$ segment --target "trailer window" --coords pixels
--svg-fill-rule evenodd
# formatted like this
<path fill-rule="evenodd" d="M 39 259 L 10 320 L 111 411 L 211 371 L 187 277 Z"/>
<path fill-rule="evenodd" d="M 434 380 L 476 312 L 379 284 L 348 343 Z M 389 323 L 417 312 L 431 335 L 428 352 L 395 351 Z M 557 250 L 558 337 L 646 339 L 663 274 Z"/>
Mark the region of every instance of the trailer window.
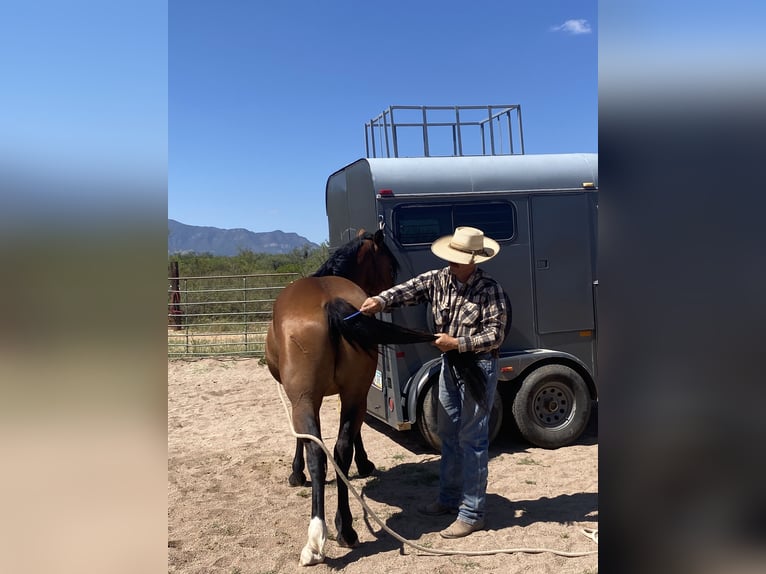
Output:
<path fill-rule="evenodd" d="M 513 239 L 515 228 L 515 221 L 513 207 L 510 203 L 496 202 L 497 203 L 458 205 L 453 208 L 454 219 L 452 227 L 469 226 L 479 228 L 488 236 L 499 241 Z M 454 232 L 450 229 L 449 233 Z"/>
<path fill-rule="evenodd" d="M 431 243 L 440 237 L 451 234 L 457 226 L 471 226 L 483 230 L 487 236 L 499 241 L 512 239 L 515 232 L 515 222 L 513 206 L 506 202 L 491 202 L 478 204 L 404 205 L 394 209 L 394 224 L 396 236 L 401 245 L 410 245 Z"/>
<path fill-rule="evenodd" d="M 395 215 L 396 235 L 400 243 L 405 245 L 410 244 L 430 243 L 439 237 L 444 236 L 443 230 L 450 227 L 452 220 L 451 206 L 432 206 L 402 206 L 396 209 Z"/>

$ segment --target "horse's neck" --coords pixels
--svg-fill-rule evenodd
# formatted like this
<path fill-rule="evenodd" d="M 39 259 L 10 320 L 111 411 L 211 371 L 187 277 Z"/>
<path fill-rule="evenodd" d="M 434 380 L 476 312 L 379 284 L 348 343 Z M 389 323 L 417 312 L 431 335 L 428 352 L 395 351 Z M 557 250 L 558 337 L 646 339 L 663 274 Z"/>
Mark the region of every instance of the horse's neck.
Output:
<path fill-rule="evenodd" d="M 360 270 L 358 269 L 354 271 L 353 275 L 347 278 L 360 287 L 368 296 L 376 295 L 377 293 L 374 284 L 367 275 Z"/>

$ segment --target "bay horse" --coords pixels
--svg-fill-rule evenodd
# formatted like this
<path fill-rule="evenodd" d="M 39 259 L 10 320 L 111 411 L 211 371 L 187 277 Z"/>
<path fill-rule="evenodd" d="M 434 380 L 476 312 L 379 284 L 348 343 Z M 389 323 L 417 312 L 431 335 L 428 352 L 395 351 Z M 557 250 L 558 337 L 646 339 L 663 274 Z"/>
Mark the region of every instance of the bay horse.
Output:
<path fill-rule="evenodd" d="M 266 341 L 266 361 L 272 376 L 281 383 L 292 407 L 292 421 L 296 433 L 313 435 L 321 440 L 319 412 L 324 396 L 339 394 L 341 404 L 339 429 L 334 451 L 334 459 L 343 473 L 348 473 L 355 450 L 357 467 L 361 475 L 368 475 L 375 468 L 368 458 L 362 443 L 360 431 L 366 412 L 367 394 L 376 371 L 378 344 L 398 344 L 434 341 L 432 334 L 407 329 L 360 314 L 354 314 L 366 298 L 394 285 L 398 263 L 384 241 L 383 230 L 372 234 L 361 231 L 356 238 L 337 249 L 313 276 L 299 279 L 287 286 L 276 299 Z M 311 515 L 306 546 L 302 549 L 300 563 L 305 566 L 322 562 L 327 534 L 324 499 L 327 457 L 319 445 L 307 439 L 298 439 L 289 482 L 292 486 L 305 484 L 303 451 L 305 447 L 312 490 Z M 338 545 L 353 548 L 358 542 L 358 536 L 353 528 L 346 483 L 337 479 L 338 506 L 335 518 Z"/>

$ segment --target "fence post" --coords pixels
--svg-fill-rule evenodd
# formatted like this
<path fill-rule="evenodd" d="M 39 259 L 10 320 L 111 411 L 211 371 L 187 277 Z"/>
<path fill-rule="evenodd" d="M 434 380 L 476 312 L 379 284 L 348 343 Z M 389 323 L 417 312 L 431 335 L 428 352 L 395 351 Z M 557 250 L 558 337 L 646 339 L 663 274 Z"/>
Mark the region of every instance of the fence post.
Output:
<path fill-rule="evenodd" d="M 243 299 L 244 325 L 244 348 L 245 352 L 249 352 L 248 339 L 249 325 L 250 321 L 247 312 L 248 291 L 247 276 L 243 276 L 243 286 L 244 288 L 242 301 Z"/>
<path fill-rule="evenodd" d="M 169 312 L 170 318 L 175 330 L 180 330 L 183 328 L 182 323 L 182 313 L 180 303 L 180 293 L 179 270 L 178 261 L 171 261 L 170 264 L 171 291 L 170 296 Z"/>

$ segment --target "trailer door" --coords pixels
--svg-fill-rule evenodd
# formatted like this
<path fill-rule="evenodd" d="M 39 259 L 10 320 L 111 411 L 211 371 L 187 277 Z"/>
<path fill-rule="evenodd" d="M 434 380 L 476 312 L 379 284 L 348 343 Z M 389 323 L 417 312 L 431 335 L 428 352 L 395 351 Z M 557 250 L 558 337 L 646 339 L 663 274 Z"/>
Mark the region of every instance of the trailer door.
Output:
<path fill-rule="evenodd" d="M 532 199 L 532 221 L 537 330 L 542 334 L 594 329 L 592 251 L 592 232 L 591 211 L 587 194 L 536 195 Z"/>

